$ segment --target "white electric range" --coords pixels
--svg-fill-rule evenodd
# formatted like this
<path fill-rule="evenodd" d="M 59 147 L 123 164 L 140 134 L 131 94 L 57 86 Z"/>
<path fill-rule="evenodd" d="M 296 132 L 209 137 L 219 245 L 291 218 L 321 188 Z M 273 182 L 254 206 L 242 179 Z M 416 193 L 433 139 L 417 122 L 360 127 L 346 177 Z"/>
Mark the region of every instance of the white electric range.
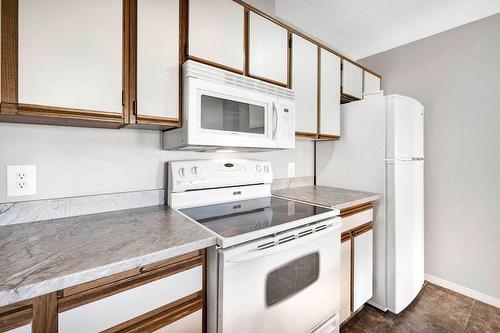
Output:
<path fill-rule="evenodd" d="M 325 333 L 338 332 L 340 246 L 340 211 L 271 196 L 271 186 L 273 175 L 271 164 L 265 161 L 234 159 L 202 160 L 176 161 L 168 163 L 168 204 L 182 214 L 211 231 L 217 237 L 217 246 L 207 250 L 207 328 L 209 333 L 283 332 L 292 333 L 320 332 Z"/>

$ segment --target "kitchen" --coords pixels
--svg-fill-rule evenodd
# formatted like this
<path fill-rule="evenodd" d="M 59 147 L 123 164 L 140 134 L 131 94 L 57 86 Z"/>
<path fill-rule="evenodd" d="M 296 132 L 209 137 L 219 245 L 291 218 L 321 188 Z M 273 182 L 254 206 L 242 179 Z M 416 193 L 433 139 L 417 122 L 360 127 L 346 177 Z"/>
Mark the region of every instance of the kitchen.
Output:
<path fill-rule="evenodd" d="M 481 1 L 481 7 L 462 0 L 434 6 L 409 1 L 393 4 L 385 25 L 373 18 L 385 10 L 360 1 L 341 5 L 327 2 L 198 0 L 180 1 L 66 1 L 2 0 L 1 27 L 0 190 L 0 331 L 13 332 L 245 332 L 407 332 L 499 332 L 500 278 L 498 238 L 498 150 L 499 98 L 494 80 L 498 75 L 500 8 L 494 1 Z M 335 30 L 348 20 L 341 17 L 355 17 L 349 29 Z M 390 14 L 403 16 L 405 23 L 390 19 Z M 368 31 L 387 28 L 378 37 Z M 357 36 L 355 28 L 367 23 Z"/>

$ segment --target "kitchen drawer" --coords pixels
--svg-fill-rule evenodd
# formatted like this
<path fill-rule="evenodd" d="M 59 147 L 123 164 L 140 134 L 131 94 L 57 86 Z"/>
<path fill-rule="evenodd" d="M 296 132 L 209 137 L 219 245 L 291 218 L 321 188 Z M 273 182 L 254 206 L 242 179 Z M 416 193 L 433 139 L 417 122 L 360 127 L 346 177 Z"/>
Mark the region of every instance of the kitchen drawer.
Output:
<path fill-rule="evenodd" d="M 203 307 L 204 291 L 204 251 L 195 251 L 180 256 L 127 271 L 62 290 L 58 292 L 58 320 L 59 332 L 65 333 L 94 332 L 105 330 L 109 332 L 138 332 L 135 328 L 144 326 L 158 328 L 162 327 L 188 315 Z"/>
<path fill-rule="evenodd" d="M 373 221 L 373 206 L 370 204 L 366 205 L 360 206 L 341 211 L 340 215 L 342 218 L 342 225 L 341 232 L 348 231 L 366 223 Z"/>
<path fill-rule="evenodd" d="M 201 290 L 203 279 L 203 270 L 201 265 L 189 269 L 119 293 L 63 312 L 59 314 L 59 332 L 63 333 L 68 332 L 74 333 L 83 332 L 97 332 L 114 326 L 139 316 Z"/>

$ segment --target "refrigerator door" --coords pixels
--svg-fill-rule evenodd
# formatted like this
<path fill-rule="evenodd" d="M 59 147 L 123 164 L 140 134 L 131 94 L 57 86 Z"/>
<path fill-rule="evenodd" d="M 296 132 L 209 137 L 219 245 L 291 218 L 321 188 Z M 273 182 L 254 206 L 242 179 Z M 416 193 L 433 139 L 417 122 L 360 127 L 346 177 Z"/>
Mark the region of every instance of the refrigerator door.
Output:
<path fill-rule="evenodd" d="M 421 103 L 411 98 L 398 95 L 387 95 L 386 117 L 387 119 L 386 144 L 386 159 L 423 158 L 424 154 L 423 139 L 424 117 L 424 109 Z"/>
<path fill-rule="evenodd" d="M 386 165 L 387 188 L 386 192 L 387 232 L 387 295 L 388 309 L 397 314 L 411 303 L 423 286 L 424 280 L 424 174 L 424 160 L 417 161 L 388 161 Z"/>

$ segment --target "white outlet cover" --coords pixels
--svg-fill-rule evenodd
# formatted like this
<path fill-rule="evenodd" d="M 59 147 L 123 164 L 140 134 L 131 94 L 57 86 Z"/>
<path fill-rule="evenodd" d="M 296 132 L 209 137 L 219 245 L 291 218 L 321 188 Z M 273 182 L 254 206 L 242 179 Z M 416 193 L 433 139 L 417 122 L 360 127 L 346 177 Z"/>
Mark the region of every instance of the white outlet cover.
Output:
<path fill-rule="evenodd" d="M 288 165 L 288 177 L 295 177 L 295 162 L 289 162 Z"/>
<path fill-rule="evenodd" d="M 7 166 L 7 197 L 18 196 L 23 196 L 32 195 L 36 194 L 36 165 L 14 165 L 10 166 Z"/>

